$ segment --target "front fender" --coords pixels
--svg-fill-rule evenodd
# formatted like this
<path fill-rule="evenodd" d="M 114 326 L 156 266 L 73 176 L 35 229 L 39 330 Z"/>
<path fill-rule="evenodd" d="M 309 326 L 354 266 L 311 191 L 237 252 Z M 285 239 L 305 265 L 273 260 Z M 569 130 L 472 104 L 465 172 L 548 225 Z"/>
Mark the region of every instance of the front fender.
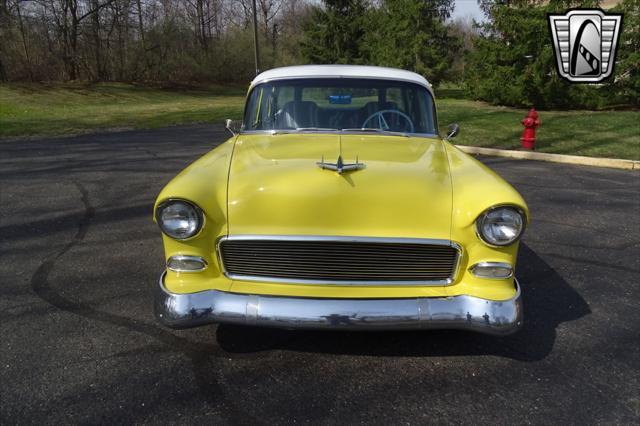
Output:
<path fill-rule="evenodd" d="M 199 234 L 187 240 L 179 241 L 162 234 L 166 258 L 175 255 L 189 255 L 203 257 L 209 266 L 199 274 L 179 273 L 168 270 L 165 281 L 166 288 L 175 292 L 192 292 L 210 289 L 228 290 L 231 282 L 222 274 L 214 243 L 218 238 L 227 234 L 227 189 L 229 169 L 233 153 L 235 141 L 235 136 L 214 149 L 193 163 L 174 178 L 162 189 L 155 202 L 154 211 L 161 202 L 174 198 L 183 199 L 193 202 L 204 211 L 204 225 Z"/>
<path fill-rule="evenodd" d="M 510 263 L 515 268 L 519 242 L 505 247 L 491 247 L 482 242 L 476 233 L 475 221 L 480 214 L 489 208 L 498 205 L 512 205 L 521 209 L 525 214 L 527 224 L 530 219 L 529 210 L 522 196 L 507 182 L 486 166 L 449 143 L 445 143 L 450 169 L 452 184 L 452 206 L 451 239 L 462 245 L 465 249 L 460 263 L 457 279 L 449 289 L 451 295 L 466 294 L 481 294 L 496 300 L 508 299 L 513 296 L 514 288 L 513 278 L 506 280 L 493 280 L 479 279 L 469 272 L 469 268 L 478 262 L 489 261 Z"/>

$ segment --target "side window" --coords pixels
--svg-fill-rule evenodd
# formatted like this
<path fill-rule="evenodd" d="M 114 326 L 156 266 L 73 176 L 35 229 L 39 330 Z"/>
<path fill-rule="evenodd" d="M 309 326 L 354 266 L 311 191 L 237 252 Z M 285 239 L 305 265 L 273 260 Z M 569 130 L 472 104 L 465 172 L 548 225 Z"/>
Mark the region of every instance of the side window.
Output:
<path fill-rule="evenodd" d="M 274 96 L 273 115 L 285 105 L 285 104 L 294 100 L 294 88 L 291 86 L 285 86 L 281 87 L 277 87 Z"/>
<path fill-rule="evenodd" d="M 405 112 L 409 112 L 406 107 L 405 97 L 403 96 L 403 92 L 401 88 L 397 87 L 391 87 L 386 90 L 386 100 L 387 102 L 395 104 L 397 109 Z"/>
<path fill-rule="evenodd" d="M 321 87 L 306 87 L 302 89 L 302 94 L 301 101 L 314 102 L 317 106 L 324 107 L 328 106 L 328 97 L 331 92 L 331 88 Z"/>
<path fill-rule="evenodd" d="M 356 108 L 360 108 L 364 107 L 367 103 L 374 102 L 378 102 L 378 89 L 374 88 L 368 88 L 356 88 L 352 90 L 352 106 Z"/>

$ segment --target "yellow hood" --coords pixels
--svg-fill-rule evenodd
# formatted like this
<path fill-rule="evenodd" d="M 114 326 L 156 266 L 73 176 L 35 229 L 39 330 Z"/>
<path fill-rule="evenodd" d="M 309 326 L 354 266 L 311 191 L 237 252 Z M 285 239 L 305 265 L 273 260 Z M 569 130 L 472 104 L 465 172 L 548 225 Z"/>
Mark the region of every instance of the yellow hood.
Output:
<path fill-rule="evenodd" d="M 452 207 L 451 182 L 446 154 L 439 139 L 380 135 L 310 134 L 250 135 L 238 136 L 232 159 L 228 185 L 228 229 L 230 234 L 335 235 L 449 239 Z M 365 169 L 341 173 L 322 169 L 315 164 L 323 157 L 325 161 L 335 163 L 341 152 L 344 163 L 355 162 L 356 158 L 365 165 Z"/>

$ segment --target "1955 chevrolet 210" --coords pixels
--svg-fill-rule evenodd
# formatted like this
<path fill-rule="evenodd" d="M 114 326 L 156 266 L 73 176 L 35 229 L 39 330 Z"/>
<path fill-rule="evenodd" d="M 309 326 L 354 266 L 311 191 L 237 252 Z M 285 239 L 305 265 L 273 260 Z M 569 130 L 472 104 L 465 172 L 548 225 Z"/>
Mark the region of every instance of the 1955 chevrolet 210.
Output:
<path fill-rule="evenodd" d="M 214 323 L 231 323 L 292 328 L 313 328 L 363 330 L 394 329 L 464 329 L 499 335 L 511 334 L 523 324 L 521 290 L 514 274 L 519 240 L 529 220 L 528 208 L 519 193 L 492 171 L 448 142 L 459 130 L 455 124 L 445 139 L 439 137 L 433 93 L 430 84 L 419 74 L 390 68 L 335 65 L 286 67 L 263 72 L 250 84 L 242 126 L 231 138 L 183 170 L 159 193 L 153 215 L 163 234 L 167 265 L 157 288 L 155 306 L 156 317 L 168 327 L 182 328 Z"/>

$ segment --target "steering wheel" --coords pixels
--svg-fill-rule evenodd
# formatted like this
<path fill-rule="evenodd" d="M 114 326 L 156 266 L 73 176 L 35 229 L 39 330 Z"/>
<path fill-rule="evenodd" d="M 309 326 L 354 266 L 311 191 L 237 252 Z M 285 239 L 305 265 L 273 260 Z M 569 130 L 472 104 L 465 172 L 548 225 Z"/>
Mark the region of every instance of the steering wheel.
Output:
<path fill-rule="evenodd" d="M 398 110 L 390 109 L 378 111 L 370 115 L 362 124 L 362 128 L 367 128 L 367 124 L 376 117 L 378 117 L 378 128 L 382 130 L 389 130 L 390 127 L 384 117 L 384 113 L 392 113 L 398 115 L 406 120 L 410 127 L 409 133 L 414 133 L 415 128 L 413 123 L 409 116 L 402 112 Z"/>

